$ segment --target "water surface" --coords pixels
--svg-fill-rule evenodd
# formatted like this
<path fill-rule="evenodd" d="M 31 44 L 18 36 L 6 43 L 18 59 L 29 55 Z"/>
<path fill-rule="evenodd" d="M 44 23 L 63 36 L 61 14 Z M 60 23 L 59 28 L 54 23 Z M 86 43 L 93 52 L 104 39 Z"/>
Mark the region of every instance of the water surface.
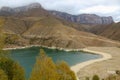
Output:
<path fill-rule="evenodd" d="M 72 66 L 79 63 L 93 59 L 99 58 L 101 57 L 100 55 L 90 54 L 83 52 L 74 51 L 68 52 L 60 50 L 55 49 L 51 49 L 43 48 L 49 57 L 52 57 L 53 61 L 55 62 L 59 60 L 60 61 L 62 60 L 63 62 L 63 60 L 67 62 L 69 66 Z M 11 57 L 15 60 L 20 63 L 20 65 L 24 68 L 26 73 L 26 77 L 28 78 L 31 72 L 33 66 L 34 66 L 36 59 L 36 57 L 39 53 L 40 47 L 31 47 L 33 48 L 19 49 L 15 50 L 11 50 Z"/>

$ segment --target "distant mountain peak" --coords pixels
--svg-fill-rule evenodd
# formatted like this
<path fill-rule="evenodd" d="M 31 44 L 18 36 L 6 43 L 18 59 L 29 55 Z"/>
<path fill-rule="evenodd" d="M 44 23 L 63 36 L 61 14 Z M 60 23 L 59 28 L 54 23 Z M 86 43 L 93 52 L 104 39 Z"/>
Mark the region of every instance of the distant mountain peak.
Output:
<path fill-rule="evenodd" d="M 12 11 L 12 8 L 4 6 L 4 7 L 1 8 L 1 11 L 10 11 L 8 12 Z"/>
<path fill-rule="evenodd" d="M 12 8 L 5 6 L 0 9 L 0 11 L 9 12 L 15 12 L 26 11 L 30 9 L 38 8 L 42 8 L 41 4 L 36 2 L 37 3 L 32 3 L 25 6 L 18 7 L 14 8 Z"/>
<path fill-rule="evenodd" d="M 40 8 L 41 6 L 41 4 L 39 3 L 32 3 L 30 4 L 26 7 L 33 8 Z"/>
<path fill-rule="evenodd" d="M 18 7 L 14 8 L 14 11 L 17 12 L 26 11 L 30 9 L 41 8 L 43 9 L 40 3 L 33 3 L 29 4 L 25 6 Z"/>

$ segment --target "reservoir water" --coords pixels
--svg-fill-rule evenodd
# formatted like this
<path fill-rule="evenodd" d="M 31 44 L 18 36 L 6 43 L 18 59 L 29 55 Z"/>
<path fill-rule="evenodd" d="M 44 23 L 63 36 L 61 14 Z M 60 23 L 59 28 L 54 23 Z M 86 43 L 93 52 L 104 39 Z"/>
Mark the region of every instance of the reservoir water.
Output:
<path fill-rule="evenodd" d="M 67 62 L 69 66 L 72 66 L 79 63 L 93 59 L 96 59 L 101 57 L 103 56 L 93 54 L 85 53 L 87 52 L 72 51 L 68 52 L 61 50 L 53 49 L 43 48 L 48 56 L 51 57 L 52 57 L 52 58 L 54 62 L 63 60 Z M 26 73 L 26 77 L 28 78 L 32 70 L 32 68 L 34 65 L 36 61 L 36 57 L 39 53 L 40 47 L 33 47 L 24 49 L 11 50 L 11 57 L 15 60 L 20 63 L 20 65 L 24 68 Z"/>

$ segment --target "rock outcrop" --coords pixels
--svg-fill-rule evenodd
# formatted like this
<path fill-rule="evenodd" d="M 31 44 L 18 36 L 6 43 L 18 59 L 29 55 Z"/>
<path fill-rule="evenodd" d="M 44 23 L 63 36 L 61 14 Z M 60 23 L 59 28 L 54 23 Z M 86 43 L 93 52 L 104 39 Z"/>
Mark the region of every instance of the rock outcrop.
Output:
<path fill-rule="evenodd" d="M 30 17 L 28 16 L 32 17 L 39 16 L 39 17 L 44 15 L 48 15 L 50 14 L 46 11 L 48 10 L 46 10 L 38 3 L 34 3 L 24 6 L 14 8 L 6 7 L 2 7 L 0 10 L 0 16 L 9 16 L 22 17 Z"/>
<path fill-rule="evenodd" d="M 113 23 L 113 19 L 110 15 L 109 17 L 101 17 L 102 21 L 102 24 L 109 24 Z"/>
<path fill-rule="evenodd" d="M 8 7 L 2 7 L 0 10 L 0 16 L 9 16 L 13 14 L 14 12 L 14 10 L 12 8 Z"/>
<path fill-rule="evenodd" d="M 30 4 L 26 6 L 19 7 L 15 8 L 13 8 L 14 12 L 18 13 L 19 12 L 27 11 L 31 9 L 37 8 L 41 9 L 42 8 L 43 9 L 41 5 L 38 3 L 33 3 L 31 4 Z"/>
<path fill-rule="evenodd" d="M 51 14 L 58 17 L 59 18 L 60 18 L 73 22 L 84 24 L 93 24 L 97 25 L 100 24 L 98 25 L 105 24 L 110 24 L 114 22 L 112 17 L 111 16 L 107 17 L 101 17 L 95 14 L 87 14 L 73 15 L 62 12 L 54 11 L 50 11 Z"/>

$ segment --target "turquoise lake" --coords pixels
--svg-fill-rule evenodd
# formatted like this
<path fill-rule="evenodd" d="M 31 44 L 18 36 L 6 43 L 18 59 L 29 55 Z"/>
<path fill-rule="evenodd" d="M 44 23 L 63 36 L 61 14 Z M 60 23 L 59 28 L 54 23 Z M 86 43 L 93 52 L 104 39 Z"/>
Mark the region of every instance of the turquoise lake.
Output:
<path fill-rule="evenodd" d="M 43 48 L 49 57 L 52 57 L 53 61 L 55 62 L 59 60 L 60 61 L 62 60 L 63 62 L 63 60 L 67 62 L 69 66 L 72 66 L 79 63 L 93 59 L 96 59 L 101 57 L 103 56 L 92 54 L 90 54 L 85 52 L 81 52 L 75 51 L 67 52 L 62 50 L 52 49 Z M 26 77 L 28 78 L 32 70 L 32 68 L 34 65 L 36 61 L 36 57 L 39 53 L 40 47 L 31 47 L 33 48 L 19 49 L 15 50 L 11 50 L 11 57 L 18 62 L 19 62 L 20 65 L 24 68 L 26 73 Z"/>

